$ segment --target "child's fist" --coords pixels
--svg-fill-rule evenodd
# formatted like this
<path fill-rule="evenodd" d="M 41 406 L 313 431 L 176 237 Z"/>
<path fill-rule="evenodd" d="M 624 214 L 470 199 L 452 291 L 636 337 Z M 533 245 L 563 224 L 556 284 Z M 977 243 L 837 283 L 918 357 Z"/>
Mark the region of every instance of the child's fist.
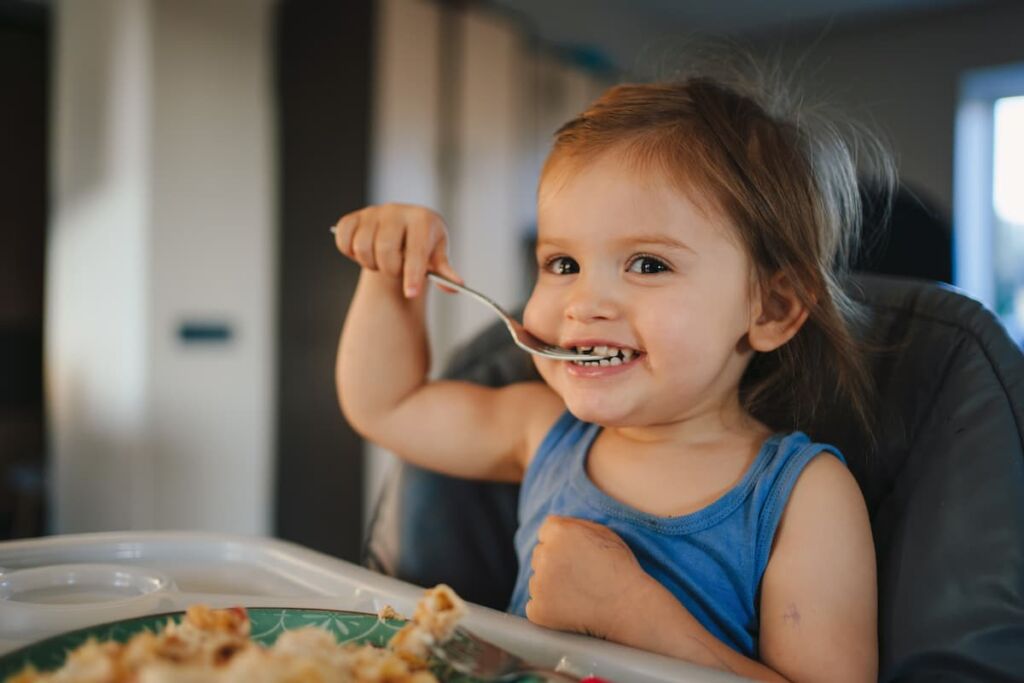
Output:
<path fill-rule="evenodd" d="M 538 542 L 532 553 L 531 566 L 533 573 L 529 583 L 530 599 L 526 606 L 526 616 L 535 623 L 552 628 L 580 632 L 601 637 L 611 637 L 616 618 L 632 610 L 631 597 L 635 588 L 643 587 L 651 578 L 643 570 L 630 549 L 618 535 L 603 525 L 581 519 L 551 515 L 545 519 L 538 531 Z"/>
<path fill-rule="evenodd" d="M 335 242 L 340 252 L 365 268 L 378 271 L 401 279 L 404 293 L 408 297 L 415 297 L 422 291 L 427 271 L 432 270 L 461 283 L 461 279 L 448 262 L 447 253 L 447 228 L 441 216 L 429 209 L 421 206 L 394 203 L 367 207 L 343 216 L 335 227 Z"/>

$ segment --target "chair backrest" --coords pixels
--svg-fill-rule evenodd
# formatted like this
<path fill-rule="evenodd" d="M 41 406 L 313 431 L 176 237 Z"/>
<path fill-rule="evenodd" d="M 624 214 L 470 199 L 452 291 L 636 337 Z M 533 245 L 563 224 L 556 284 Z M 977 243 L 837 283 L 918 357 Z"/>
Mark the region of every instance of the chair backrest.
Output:
<path fill-rule="evenodd" d="M 842 405 L 826 406 L 819 421 L 805 429 L 814 439 L 835 444 L 850 457 L 870 510 L 878 559 L 881 680 L 926 679 L 941 673 L 963 680 L 1014 679 L 1024 674 L 1024 357 L 994 316 L 978 303 L 947 287 L 921 281 L 863 275 L 852 278 L 850 290 L 870 311 L 865 337 L 882 350 L 872 356 L 872 369 L 878 388 L 878 426 L 874 446 L 858 434 Z M 513 541 L 517 487 L 457 480 L 403 465 L 382 499 L 369 536 L 366 559 L 369 566 L 423 585 L 444 580 L 473 601 L 504 609 L 516 575 Z M 509 343 L 505 331 L 497 326 L 484 331 L 455 357 L 446 375 L 493 386 L 537 377 L 528 358 Z"/>
<path fill-rule="evenodd" d="M 957 674 L 957 680 L 1008 680 L 1024 676 L 1024 356 L 992 313 L 975 301 L 948 287 L 923 282 L 864 275 L 856 279 L 856 295 L 871 311 L 870 339 L 889 348 L 875 357 L 872 370 L 879 390 L 879 429 L 874 453 L 852 436 L 842 413 L 832 411 L 813 435 L 849 451 L 865 449 L 873 466 L 856 473 L 868 503 L 878 556 L 880 653 L 882 680 L 935 677 L 939 672 Z"/>

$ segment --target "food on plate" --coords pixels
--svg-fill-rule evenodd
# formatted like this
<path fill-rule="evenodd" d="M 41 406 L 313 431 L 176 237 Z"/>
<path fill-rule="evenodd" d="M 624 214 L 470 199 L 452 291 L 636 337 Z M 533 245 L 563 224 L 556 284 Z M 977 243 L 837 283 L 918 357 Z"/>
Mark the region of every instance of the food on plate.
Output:
<path fill-rule="evenodd" d="M 442 643 L 452 635 L 458 622 L 465 613 L 465 605 L 450 587 L 442 584 L 427 591 L 418 603 L 412 618 L 389 642 L 389 647 L 403 656 L 419 660 L 426 660 L 429 655 L 430 646 L 435 643 Z"/>
<path fill-rule="evenodd" d="M 171 621 L 158 633 L 143 630 L 124 643 L 91 640 L 69 653 L 62 668 L 52 672 L 39 672 L 30 667 L 8 679 L 7 683 L 189 683 L 209 682 L 296 683 L 307 681 L 321 683 L 429 683 L 437 680 L 428 667 L 429 647 L 448 638 L 465 612 L 465 604 L 450 587 L 442 584 L 428 590 L 417 605 L 412 619 L 395 634 L 385 649 L 366 644 L 338 644 L 330 633 L 314 626 L 284 632 L 271 647 L 264 647 L 250 639 L 250 622 L 245 608 L 211 609 L 202 605 L 190 606 L 180 624 Z M 387 607 L 380 614 L 395 615 Z"/>

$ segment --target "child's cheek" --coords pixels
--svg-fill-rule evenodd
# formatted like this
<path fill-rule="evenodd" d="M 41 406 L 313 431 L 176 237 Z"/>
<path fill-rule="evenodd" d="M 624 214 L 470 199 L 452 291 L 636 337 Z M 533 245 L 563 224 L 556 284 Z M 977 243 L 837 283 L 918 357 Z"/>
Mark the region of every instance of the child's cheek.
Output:
<path fill-rule="evenodd" d="M 539 285 L 533 292 L 524 309 L 523 316 L 524 326 L 532 333 L 544 341 L 551 344 L 559 344 L 559 322 L 562 318 L 557 300 L 550 296 L 545 297 Z M 534 365 L 541 376 L 549 386 L 558 392 L 557 375 L 561 362 L 537 356 L 532 356 Z"/>
<path fill-rule="evenodd" d="M 523 316 L 523 325 L 532 333 L 548 343 L 557 344 L 557 335 L 557 329 L 554 329 L 545 313 L 545 308 L 543 298 L 535 288 L 524 309 Z"/>
<path fill-rule="evenodd" d="M 535 367 L 543 380 L 551 387 L 557 391 L 557 384 L 554 382 L 555 378 L 553 375 L 554 371 L 554 364 L 560 362 L 548 359 L 537 356 L 531 356 Z"/>

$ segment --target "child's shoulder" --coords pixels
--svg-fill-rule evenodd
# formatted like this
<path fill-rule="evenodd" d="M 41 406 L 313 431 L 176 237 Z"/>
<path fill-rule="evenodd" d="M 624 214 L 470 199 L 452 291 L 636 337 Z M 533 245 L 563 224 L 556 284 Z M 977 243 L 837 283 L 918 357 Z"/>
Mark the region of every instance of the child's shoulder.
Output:
<path fill-rule="evenodd" d="M 821 512 L 830 509 L 836 503 L 855 504 L 862 509 L 864 505 L 862 493 L 856 480 L 837 451 L 822 448 L 807 464 L 801 472 L 792 491 L 789 508 L 809 512 Z"/>
<path fill-rule="evenodd" d="M 847 460 L 839 448 L 826 442 L 815 441 L 803 431 L 795 431 L 770 433 L 762 439 L 762 450 L 771 454 L 776 467 L 793 468 L 797 471 L 801 471 L 811 463 L 823 460 L 829 461 L 843 469 L 847 468 Z"/>
<path fill-rule="evenodd" d="M 812 443 L 802 434 L 798 435 L 809 458 L 799 468 L 781 516 L 776 534 L 776 545 L 784 545 L 787 538 L 807 540 L 808 536 L 843 534 L 851 521 L 856 526 L 862 526 L 867 518 L 866 504 L 859 485 L 838 450 L 830 446 Z"/>
<path fill-rule="evenodd" d="M 790 518 L 828 514 L 831 509 L 831 501 L 847 501 L 861 498 L 859 486 L 849 470 L 843 455 L 835 446 L 815 441 L 801 431 L 773 434 L 764 441 L 758 462 L 753 468 L 756 472 L 755 505 L 761 506 L 763 525 L 760 538 L 762 549 L 773 537 L 778 538 Z"/>

